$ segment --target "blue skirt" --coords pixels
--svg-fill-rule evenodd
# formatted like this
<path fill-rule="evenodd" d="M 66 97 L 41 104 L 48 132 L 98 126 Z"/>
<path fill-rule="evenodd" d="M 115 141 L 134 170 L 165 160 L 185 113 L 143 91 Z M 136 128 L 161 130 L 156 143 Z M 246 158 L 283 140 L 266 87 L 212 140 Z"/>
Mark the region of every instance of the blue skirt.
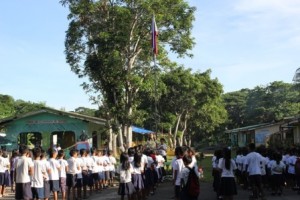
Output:
<path fill-rule="evenodd" d="M 133 182 L 130 182 L 126 183 L 120 183 L 119 185 L 118 194 L 121 195 L 131 195 L 136 192 L 136 191 L 132 183 Z"/>
<path fill-rule="evenodd" d="M 134 186 L 135 189 L 138 190 L 144 189 L 144 182 L 143 178 L 141 174 L 133 174 L 132 177 L 132 182 Z"/>

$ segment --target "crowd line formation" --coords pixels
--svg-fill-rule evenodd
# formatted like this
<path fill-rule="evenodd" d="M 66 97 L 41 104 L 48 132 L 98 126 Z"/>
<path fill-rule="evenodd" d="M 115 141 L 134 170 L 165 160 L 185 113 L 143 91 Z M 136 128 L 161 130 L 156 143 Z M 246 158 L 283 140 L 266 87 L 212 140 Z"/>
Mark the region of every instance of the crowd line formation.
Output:
<path fill-rule="evenodd" d="M 288 188 L 287 192 L 296 192 L 300 195 L 300 149 L 295 148 L 281 149 L 271 149 L 261 146 L 256 148 L 255 144 L 251 143 L 248 147 L 239 148 L 236 153 L 237 155 L 235 159 L 231 159 L 231 153 L 230 149 L 226 148 L 223 150 L 216 150 L 212 162 L 212 168 L 213 166 L 212 174 L 214 178 L 213 187 L 218 199 L 233 199 L 234 195 L 237 195 L 237 184 L 241 185 L 243 189 L 251 191 L 249 198 L 252 199 L 266 199 L 266 191 L 270 191 L 271 195 L 277 195 L 281 196 L 284 188 Z"/>
<path fill-rule="evenodd" d="M 5 187 L 11 187 L 11 190 L 15 192 L 15 199 L 22 199 L 26 200 L 37 199 L 55 199 L 71 199 L 69 200 L 87 199 L 97 192 L 97 194 L 118 182 L 118 188 L 117 193 L 123 200 L 126 196 L 129 200 L 138 199 L 136 200 L 146 199 L 150 195 L 154 195 L 158 184 L 163 181 L 166 174 L 164 165 L 167 160 L 167 146 L 163 137 L 158 145 L 153 139 L 149 139 L 144 147 L 141 145 L 130 148 L 125 152 L 121 153 L 118 165 L 116 159 L 109 150 L 97 150 L 95 147 L 90 150 L 82 149 L 81 150 L 71 149 L 69 153 L 69 158 L 65 160 L 65 151 L 57 148 L 51 148 L 46 151 L 38 147 L 31 150 L 25 145 L 20 145 L 18 150 L 13 150 L 10 160 L 5 152 L 0 151 L 0 173 L 1 197 L 6 196 L 5 191 Z M 171 162 L 173 178 L 174 190 L 173 198 L 178 200 L 191 199 L 197 199 L 197 197 L 189 198 L 183 186 L 187 184 L 190 171 L 193 169 L 199 178 L 198 169 L 194 151 L 188 147 L 177 147 L 175 150 L 175 156 Z"/>

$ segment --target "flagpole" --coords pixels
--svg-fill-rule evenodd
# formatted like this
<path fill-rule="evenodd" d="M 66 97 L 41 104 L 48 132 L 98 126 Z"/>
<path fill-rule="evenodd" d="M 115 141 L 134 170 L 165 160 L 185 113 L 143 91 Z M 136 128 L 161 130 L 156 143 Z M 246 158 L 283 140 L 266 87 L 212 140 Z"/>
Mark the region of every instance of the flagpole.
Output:
<path fill-rule="evenodd" d="M 154 104 L 155 108 L 154 114 L 155 124 L 155 128 L 156 136 L 157 138 L 158 126 L 158 122 L 159 118 L 158 111 L 158 94 L 157 90 L 158 84 L 158 72 L 156 56 L 158 53 L 158 46 L 157 41 L 158 31 L 155 20 L 155 16 L 153 13 L 152 22 L 152 46 L 154 70 L 155 76 L 155 94 L 154 100 L 155 100 Z"/>

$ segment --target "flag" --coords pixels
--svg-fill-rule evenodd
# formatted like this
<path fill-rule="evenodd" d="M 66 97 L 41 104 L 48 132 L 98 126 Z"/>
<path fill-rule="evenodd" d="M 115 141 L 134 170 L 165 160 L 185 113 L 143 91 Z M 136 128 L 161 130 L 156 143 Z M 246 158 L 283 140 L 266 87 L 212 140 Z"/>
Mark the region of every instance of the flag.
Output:
<path fill-rule="evenodd" d="M 151 26 L 152 32 L 152 47 L 154 55 L 157 55 L 158 53 L 158 43 L 157 45 L 158 39 L 158 31 L 155 20 L 155 16 L 153 14 L 152 23 L 152 28 Z"/>

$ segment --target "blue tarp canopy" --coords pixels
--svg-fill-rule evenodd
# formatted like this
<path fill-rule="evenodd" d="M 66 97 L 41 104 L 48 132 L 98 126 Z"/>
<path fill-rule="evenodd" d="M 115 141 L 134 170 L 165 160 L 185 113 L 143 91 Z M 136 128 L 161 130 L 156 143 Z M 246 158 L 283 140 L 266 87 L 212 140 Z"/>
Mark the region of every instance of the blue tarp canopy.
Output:
<path fill-rule="evenodd" d="M 144 134 L 148 134 L 153 133 L 153 131 L 144 129 L 139 127 L 133 126 L 132 127 L 132 131 L 136 133 Z"/>

